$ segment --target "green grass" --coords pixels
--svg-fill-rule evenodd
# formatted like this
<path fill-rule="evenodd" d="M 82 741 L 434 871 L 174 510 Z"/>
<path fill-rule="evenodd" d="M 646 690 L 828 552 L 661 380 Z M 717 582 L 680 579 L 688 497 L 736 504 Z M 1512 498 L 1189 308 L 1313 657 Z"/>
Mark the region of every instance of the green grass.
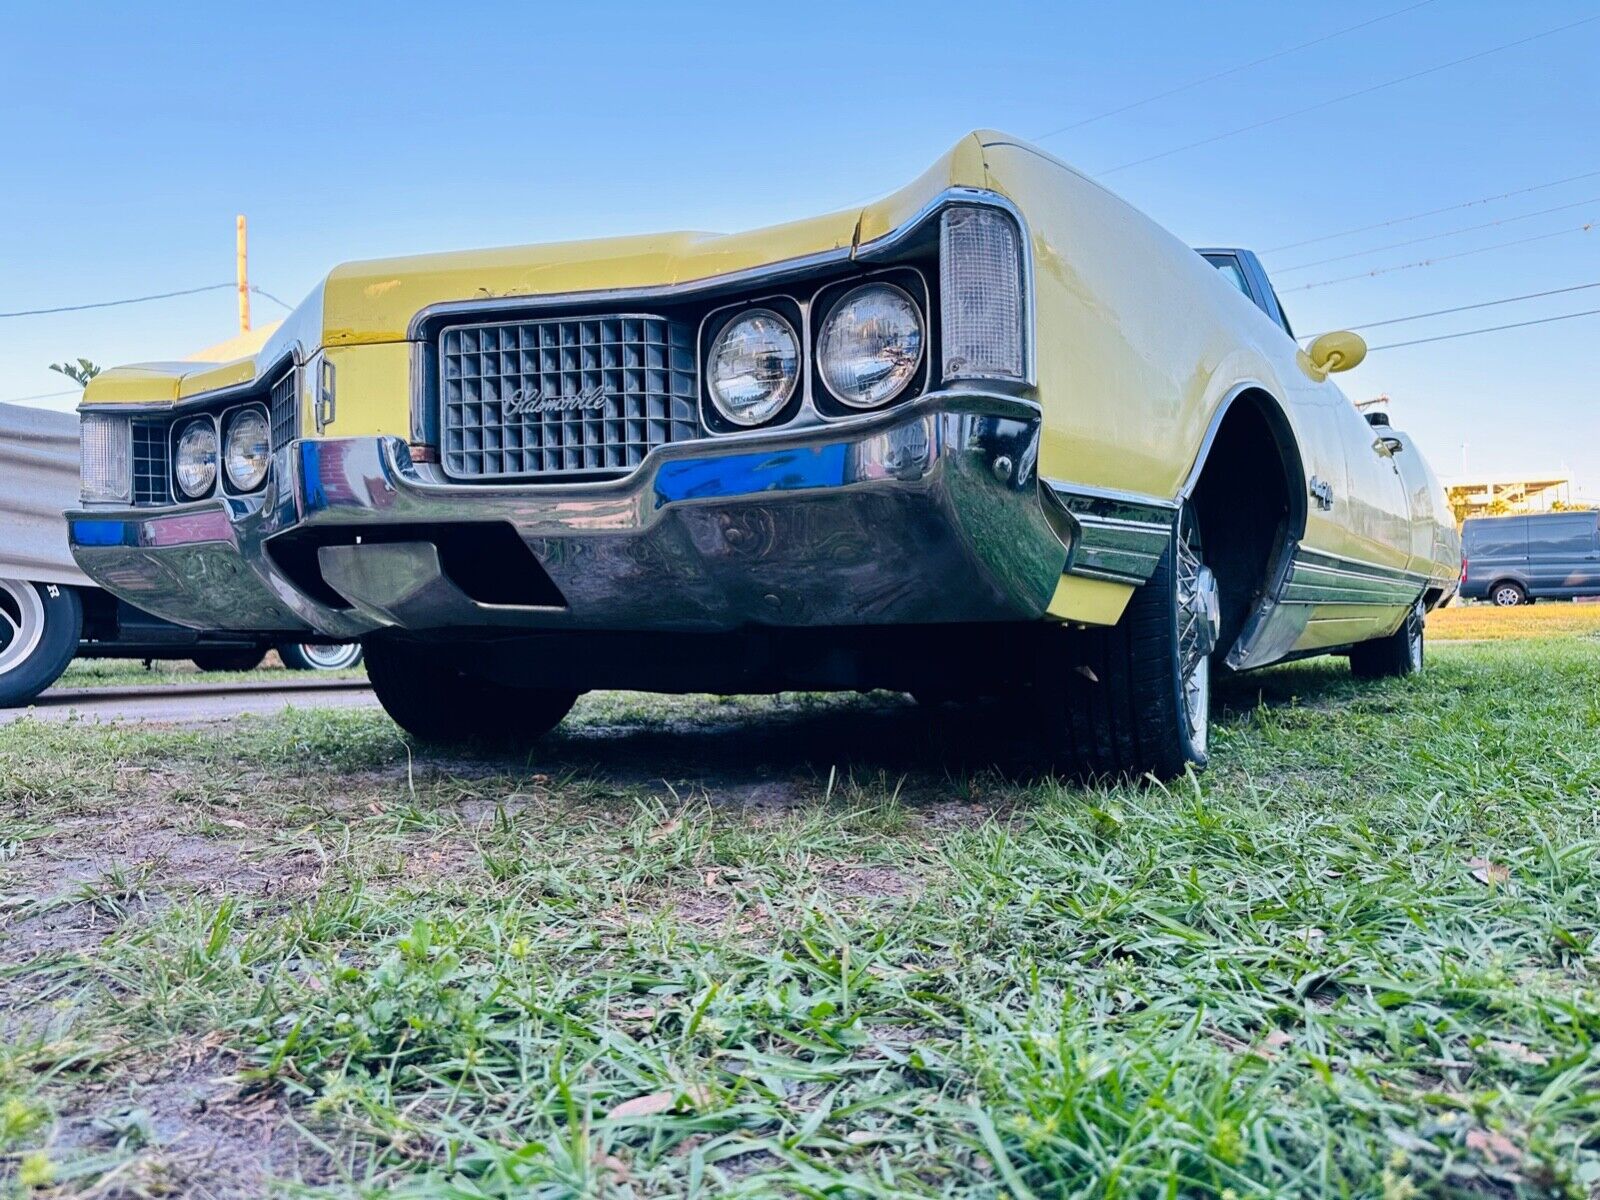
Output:
<path fill-rule="evenodd" d="M 311 673 L 285 670 L 275 654 L 270 654 L 262 666 L 250 671 L 201 671 L 189 660 L 158 660 L 147 666 L 140 660 L 120 659 L 79 659 L 72 662 L 54 686 L 57 690 L 90 687 L 119 687 L 173 684 L 255 683 L 298 682 L 308 678 L 360 679 L 365 677 L 365 669 L 359 665 L 353 670 Z"/>
<path fill-rule="evenodd" d="M 46 1181 L 61 1193 L 300 1190 L 452 1196 L 1587 1196 L 1600 1182 L 1600 644 L 1580 639 L 1447 647 L 1420 679 L 1357 686 L 1341 663 L 1302 663 L 1233 682 L 1222 693 L 1211 772 L 1167 789 L 1019 783 L 982 767 L 983 721 L 955 709 L 928 715 L 892 697 L 720 701 L 598 695 L 524 761 L 419 757 L 376 712 L 298 713 L 206 733 L 21 723 L 0 729 L 0 1156 L 10 1188 Z"/>

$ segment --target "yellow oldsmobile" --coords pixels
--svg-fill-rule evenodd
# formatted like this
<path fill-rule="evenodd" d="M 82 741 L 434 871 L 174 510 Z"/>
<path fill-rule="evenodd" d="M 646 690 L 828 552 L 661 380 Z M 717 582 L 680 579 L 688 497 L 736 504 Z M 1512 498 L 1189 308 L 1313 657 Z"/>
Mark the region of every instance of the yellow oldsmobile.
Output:
<path fill-rule="evenodd" d="M 1211 672 L 1248 669 L 1307 653 L 1345 653 L 1358 675 L 1404 675 L 1421 667 L 1424 614 L 1454 591 L 1460 546 L 1435 476 L 1405 435 L 1362 416 L 1328 378 L 1363 358 L 1359 337 L 1330 333 L 1300 348 L 1255 257 L 1242 249 L 1192 250 L 1093 181 L 1033 147 L 996 132 L 974 132 L 908 187 L 864 208 L 735 236 L 687 233 L 425 255 L 338 266 L 253 357 L 218 364 L 145 364 L 103 372 L 82 402 L 83 506 L 70 516 L 75 557 L 96 582 L 142 607 L 188 625 L 365 643 L 374 690 L 396 721 L 423 740 L 528 741 L 555 726 L 585 689 L 725 692 L 891 688 L 929 700 L 1000 699 L 1042 761 L 1080 773 L 1174 775 L 1206 761 Z"/>

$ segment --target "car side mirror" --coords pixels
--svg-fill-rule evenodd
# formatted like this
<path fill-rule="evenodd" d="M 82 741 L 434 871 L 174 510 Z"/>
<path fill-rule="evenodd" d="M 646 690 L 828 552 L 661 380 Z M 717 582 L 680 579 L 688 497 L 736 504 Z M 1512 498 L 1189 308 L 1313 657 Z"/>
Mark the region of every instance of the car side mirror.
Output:
<path fill-rule="evenodd" d="M 1318 378 L 1324 378 L 1329 374 L 1348 370 L 1360 364 L 1367 354 L 1367 344 L 1359 335 L 1348 331 L 1335 331 L 1319 335 L 1304 351 L 1311 373 Z"/>
<path fill-rule="evenodd" d="M 1398 453 L 1404 449 L 1404 443 L 1400 438 L 1390 435 L 1380 435 L 1379 439 L 1387 449 L 1390 454 Z"/>

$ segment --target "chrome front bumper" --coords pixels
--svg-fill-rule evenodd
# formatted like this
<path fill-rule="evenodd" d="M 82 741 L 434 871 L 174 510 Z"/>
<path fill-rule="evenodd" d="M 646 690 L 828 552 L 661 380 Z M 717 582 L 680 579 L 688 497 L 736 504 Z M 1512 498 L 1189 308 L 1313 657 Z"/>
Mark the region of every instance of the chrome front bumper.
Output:
<path fill-rule="evenodd" d="M 193 627 L 353 638 L 386 626 L 411 630 L 496 628 L 714 631 L 753 625 L 811 626 L 1030 620 L 1042 617 L 1065 567 L 1074 524 L 1036 478 L 1041 418 L 1036 405 L 997 393 L 939 392 L 871 419 L 787 433 L 661 447 L 626 480 L 568 485 L 460 485 L 445 482 L 435 468 L 413 462 L 405 442 L 392 436 L 297 441 L 278 451 L 267 491 L 249 500 L 226 498 L 160 510 L 85 511 L 68 514 L 74 556 L 92 579 L 140 607 Z M 552 586 L 549 601 L 507 604 L 474 599 L 442 564 L 439 546 L 454 528 L 488 522 L 513 527 Z M 284 546 L 310 536 L 318 580 L 285 569 Z"/>

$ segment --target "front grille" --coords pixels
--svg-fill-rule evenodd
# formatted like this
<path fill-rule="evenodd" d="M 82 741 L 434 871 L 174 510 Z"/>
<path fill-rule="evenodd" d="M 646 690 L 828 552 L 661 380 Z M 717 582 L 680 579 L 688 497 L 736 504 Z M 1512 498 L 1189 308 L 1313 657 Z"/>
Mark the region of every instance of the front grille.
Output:
<path fill-rule="evenodd" d="M 270 445 L 275 449 L 284 445 L 298 435 L 297 372 L 292 366 L 271 385 L 269 400 L 270 428 Z"/>
<path fill-rule="evenodd" d="M 441 424 L 444 471 L 452 477 L 479 480 L 524 477 L 619 475 L 636 468 L 654 447 L 701 436 L 693 326 L 649 315 L 616 315 L 455 326 L 440 335 Z"/>
<path fill-rule="evenodd" d="M 134 504 L 165 504 L 170 502 L 171 496 L 168 439 L 169 423 L 162 421 L 135 421 L 132 425 L 132 496 Z"/>

